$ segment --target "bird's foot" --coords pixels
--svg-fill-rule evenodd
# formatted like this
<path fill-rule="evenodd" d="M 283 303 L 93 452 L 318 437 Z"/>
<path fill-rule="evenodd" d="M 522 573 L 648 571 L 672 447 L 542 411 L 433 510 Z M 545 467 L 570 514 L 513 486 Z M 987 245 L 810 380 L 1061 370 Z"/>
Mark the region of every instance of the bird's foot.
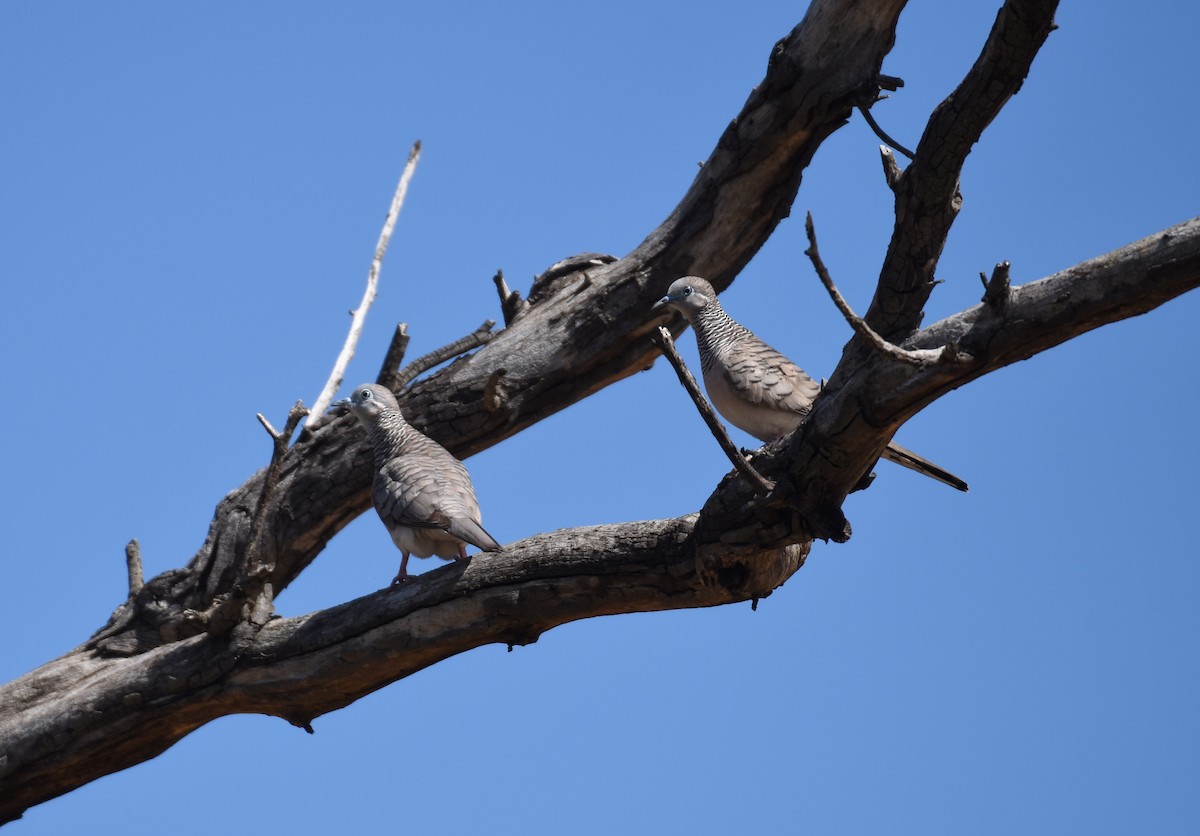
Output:
<path fill-rule="evenodd" d="M 412 577 L 405 572 L 403 572 L 396 575 L 391 582 L 390 586 L 399 586 L 412 581 Z"/>

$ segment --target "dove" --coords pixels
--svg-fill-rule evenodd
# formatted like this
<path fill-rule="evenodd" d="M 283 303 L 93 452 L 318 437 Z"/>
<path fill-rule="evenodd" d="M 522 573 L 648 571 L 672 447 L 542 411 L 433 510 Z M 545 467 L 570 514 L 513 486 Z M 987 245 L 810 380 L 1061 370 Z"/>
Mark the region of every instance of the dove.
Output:
<path fill-rule="evenodd" d="M 434 555 L 448 559 L 465 559 L 467 543 L 487 552 L 499 551 L 502 547 L 482 526 L 479 506 L 470 477 L 464 465 L 443 447 L 407 423 L 393 394 L 385 386 L 366 384 L 355 387 L 350 397 L 334 404 L 336 411 L 353 413 L 368 433 L 373 449 L 375 472 L 372 491 L 373 505 L 403 557 L 393 585 L 408 581 L 407 564 L 411 554 L 423 558 Z"/>
<path fill-rule="evenodd" d="M 652 308 L 657 312 L 669 307 L 682 314 L 692 325 L 697 342 L 705 386 L 714 408 L 728 421 L 761 441 L 770 442 L 785 436 L 803 422 L 822 386 L 785 356 L 768 345 L 725 313 L 711 284 L 703 278 L 688 275 L 673 282 L 665 295 Z M 892 441 L 883 452 L 882 457 L 962 491 L 969 490 L 966 482 Z"/>

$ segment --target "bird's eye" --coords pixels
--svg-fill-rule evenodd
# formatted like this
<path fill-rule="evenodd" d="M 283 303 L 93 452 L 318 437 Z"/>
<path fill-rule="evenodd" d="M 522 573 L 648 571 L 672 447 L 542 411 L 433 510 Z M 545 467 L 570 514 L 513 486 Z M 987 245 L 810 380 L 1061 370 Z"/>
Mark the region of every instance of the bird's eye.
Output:
<path fill-rule="evenodd" d="M 683 293 L 684 296 L 691 296 L 694 291 L 693 287 L 689 286 L 684 288 Z"/>
<path fill-rule="evenodd" d="M 368 389 L 362 389 L 359 394 L 361 400 L 364 401 L 371 399 L 373 397 L 373 393 Z"/>

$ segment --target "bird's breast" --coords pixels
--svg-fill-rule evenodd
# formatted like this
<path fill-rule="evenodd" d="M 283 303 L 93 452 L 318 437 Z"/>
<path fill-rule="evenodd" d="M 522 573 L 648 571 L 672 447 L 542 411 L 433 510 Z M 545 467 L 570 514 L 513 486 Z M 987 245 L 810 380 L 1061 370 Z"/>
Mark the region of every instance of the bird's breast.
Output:
<path fill-rule="evenodd" d="M 802 416 L 795 412 L 781 410 L 762 403 L 750 402 L 728 379 L 719 368 L 705 371 L 703 375 L 707 392 L 715 409 L 728 422 L 764 442 L 772 441 L 789 433 L 799 425 Z"/>

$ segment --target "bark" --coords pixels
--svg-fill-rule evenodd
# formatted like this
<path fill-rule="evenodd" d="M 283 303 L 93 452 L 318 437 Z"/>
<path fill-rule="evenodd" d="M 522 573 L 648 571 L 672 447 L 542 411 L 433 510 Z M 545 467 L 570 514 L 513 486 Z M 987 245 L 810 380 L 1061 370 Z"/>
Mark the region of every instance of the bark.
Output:
<path fill-rule="evenodd" d="M 996 281 L 984 303 L 919 331 L 920 311 L 955 211 L 958 175 L 969 148 L 1022 81 L 1052 25 L 1054 2 L 1006 2 L 975 68 L 930 121 L 911 167 L 888 178 L 897 194 L 897 225 L 868 322 L 904 349 L 929 350 L 929 362 L 912 366 L 854 340 L 803 429 L 755 457 L 755 465 L 777 488 L 762 499 L 735 473 L 721 481 L 700 513 L 677 519 L 623 523 L 546 533 L 506 546 L 503 556 L 446 565 L 412 583 L 294 619 L 270 618 L 270 594 L 293 581 L 343 526 L 369 506 L 370 452 L 351 417 L 318 424 L 282 454 L 273 491 L 260 472 L 219 502 L 205 542 L 186 566 L 151 579 L 131 594 L 105 627 L 76 650 L 0 688 L 0 822 L 103 775 L 151 758 L 216 716 L 249 711 L 279 716 L 299 726 L 447 657 L 487 643 L 525 644 L 556 625 L 596 615 L 716 605 L 766 597 L 800 568 L 815 537 L 843 539 L 850 534 L 840 506 L 902 422 L 951 389 L 1106 323 L 1142 313 L 1200 284 L 1200 221 L 1194 220 L 1046 279 L 1011 289 Z M 399 393 L 412 423 L 464 458 L 653 363 L 651 304 L 674 278 L 691 272 L 726 287 L 790 211 L 803 171 L 824 138 L 846 122 L 854 106 L 871 99 L 904 2 L 816 1 L 801 24 L 774 47 L 767 71 L 674 212 L 633 252 L 621 259 L 589 258 L 555 266 L 536 279 L 526 301 L 505 298 L 508 326 L 480 349 Z M 262 530 L 252 523 L 265 497 Z"/>

